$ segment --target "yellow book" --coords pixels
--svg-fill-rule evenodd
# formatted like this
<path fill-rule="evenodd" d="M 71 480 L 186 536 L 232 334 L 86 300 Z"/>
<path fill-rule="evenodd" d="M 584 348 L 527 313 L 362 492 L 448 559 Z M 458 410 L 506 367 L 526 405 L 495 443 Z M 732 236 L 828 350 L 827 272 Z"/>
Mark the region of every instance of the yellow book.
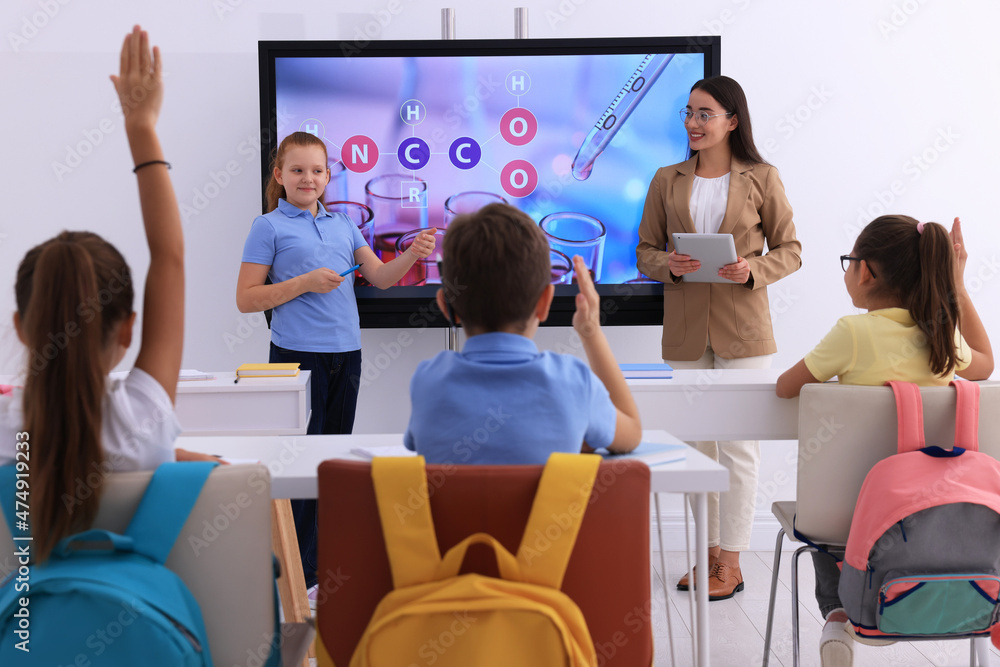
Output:
<path fill-rule="evenodd" d="M 237 369 L 236 373 L 238 377 L 293 377 L 299 375 L 299 363 L 248 363 L 242 365 Z"/>

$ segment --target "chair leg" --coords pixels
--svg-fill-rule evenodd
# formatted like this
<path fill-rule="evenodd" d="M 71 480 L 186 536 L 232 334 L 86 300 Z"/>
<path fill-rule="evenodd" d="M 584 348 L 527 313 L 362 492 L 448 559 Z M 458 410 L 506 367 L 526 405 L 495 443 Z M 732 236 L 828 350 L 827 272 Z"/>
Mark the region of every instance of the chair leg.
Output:
<path fill-rule="evenodd" d="M 779 528 L 776 540 L 772 571 L 772 576 L 769 601 L 762 667 L 768 667 L 773 626 L 774 612 L 776 601 L 776 594 L 781 556 L 781 549 L 785 533 L 783 528 Z"/>
<path fill-rule="evenodd" d="M 808 546 L 804 546 L 797 549 L 792 556 L 791 567 L 791 593 L 792 615 L 792 637 L 793 667 L 799 667 L 800 663 L 800 645 L 799 622 L 799 613 L 798 606 L 799 602 L 798 587 L 798 561 L 801 554 L 806 551 L 814 550 Z"/>
<path fill-rule="evenodd" d="M 660 555 L 660 559 L 667 623 L 671 661 L 670 663 L 672 667 L 677 665 L 674 652 L 669 589 L 668 575 L 665 563 L 665 557 L 662 530 L 659 493 L 653 493 L 654 499 Z"/>
<path fill-rule="evenodd" d="M 310 614 L 308 600 L 290 503 L 289 499 L 274 499 L 272 503 L 272 545 L 281 565 L 281 575 L 278 580 L 279 596 L 284 613 L 285 622 L 303 623 Z M 309 667 L 309 658 L 315 658 L 315 650 L 311 645 L 307 657 L 303 660 L 302 667 Z"/>
<path fill-rule="evenodd" d="M 991 642 L 989 637 L 976 637 L 971 640 L 973 645 L 973 659 L 978 658 L 978 663 L 979 667 L 990 667 L 991 663 Z M 975 662 L 969 662 L 974 667 L 977 663 Z"/>

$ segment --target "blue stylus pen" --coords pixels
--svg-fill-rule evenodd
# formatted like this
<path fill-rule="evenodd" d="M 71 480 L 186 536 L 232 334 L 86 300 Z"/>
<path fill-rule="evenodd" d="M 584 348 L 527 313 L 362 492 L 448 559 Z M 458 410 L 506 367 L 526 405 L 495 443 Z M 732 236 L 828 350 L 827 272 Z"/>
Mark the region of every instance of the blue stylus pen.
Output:
<path fill-rule="evenodd" d="M 339 274 L 341 277 L 345 277 L 349 274 L 358 269 L 362 266 L 362 263 L 360 263 L 355 265 L 349 269 Z"/>

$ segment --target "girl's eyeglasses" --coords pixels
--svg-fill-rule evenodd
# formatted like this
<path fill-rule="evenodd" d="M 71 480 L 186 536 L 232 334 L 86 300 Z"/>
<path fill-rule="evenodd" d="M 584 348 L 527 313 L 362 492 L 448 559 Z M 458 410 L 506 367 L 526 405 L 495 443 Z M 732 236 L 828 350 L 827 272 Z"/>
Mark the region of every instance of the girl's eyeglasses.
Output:
<path fill-rule="evenodd" d="M 855 257 L 848 255 L 841 255 L 840 259 L 844 272 L 846 273 L 849 267 L 851 261 L 856 261 L 860 262 L 864 258 Z M 868 268 L 873 278 L 877 277 L 871 266 L 869 261 Z"/>

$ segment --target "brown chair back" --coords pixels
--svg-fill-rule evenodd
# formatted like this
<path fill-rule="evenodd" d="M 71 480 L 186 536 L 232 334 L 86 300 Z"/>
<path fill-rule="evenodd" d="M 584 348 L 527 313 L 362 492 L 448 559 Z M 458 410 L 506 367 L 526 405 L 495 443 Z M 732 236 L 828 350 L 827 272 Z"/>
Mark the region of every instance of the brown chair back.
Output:
<path fill-rule="evenodd" d="M 585 617 L 600 660 L 605 665 L 647 667 L 652 664 L 652 608 L 650 574 L 650 470 L 642 461 L 602 462 L 561 589 L 576 602 Z M 335 665 L 347 665 L 378 603 L 393 587 L 372 481 L 370 463 L 332 460 L 319 466 L 318 631 Z M 487 532 L 514 554 L 519 548 L 543 466 L 479 466 L 427 465 L 428 487 L 438 543 L 442 553 L 472 533 Z M 498 575 L 492 551 L 476 545 L 469 551 L 462 571 Z M 544 549 L 544 535 L 529 536 L 529 543 Z M 422 502 L 414 491 L 412 503 Z"/>

